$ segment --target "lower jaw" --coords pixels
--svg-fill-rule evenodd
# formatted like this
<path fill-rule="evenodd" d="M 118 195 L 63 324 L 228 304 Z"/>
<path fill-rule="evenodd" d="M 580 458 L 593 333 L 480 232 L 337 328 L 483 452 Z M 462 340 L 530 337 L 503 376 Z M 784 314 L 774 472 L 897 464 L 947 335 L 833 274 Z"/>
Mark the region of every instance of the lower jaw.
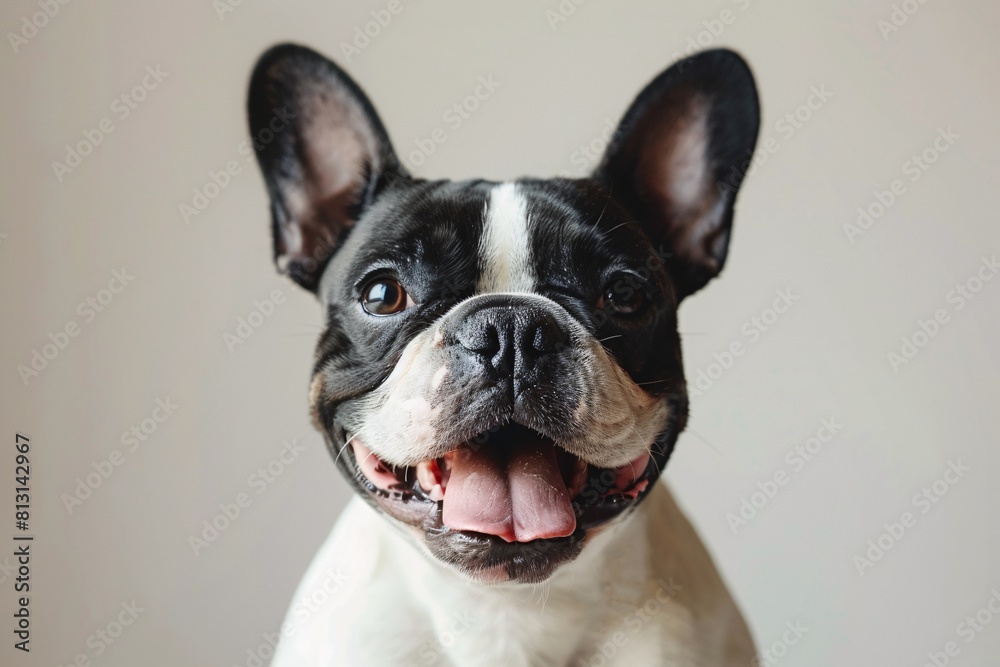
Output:
<path fill-rule="evenodd" d="M 627 489 L 617 489 L 614 485 L 616 471 L 589 466 L 583 483 L 577 490 L 572 502 L 577 524 L 573 534 L 565 537 L 533 540 L 529 542 L 507 542 L 494 535 L 449 529 L 442 521 L 443 500 L 433 500 L 414 478 L 404 475 L 394 488 L 381 488 L 368 479 L 361 470 L 355 448 L 349 446 L 344 458 L 355 484 L 361 487 L 370 501 L 396 519 L 422 532 L 422 540 L 431 554 L 441 561 L 456 568 L 469 578 L 482 583 L 537 583 L 546 579 L 561 565 L 575 558 L 582 548 L 590 532 L 637 506 L 656 480 L 657 464 L 652 460 Z"/>
<path fill-rule="evenodd" d="M 588 539 L 588 531 L 579 528 L 571 537 L 535 540 L 527 543 L 507 543 L 494 536 L 458 531 L 425 531 L 421 539 L 431 555 L 451 568 L 456 569 L 467 579 L 477 583 L 490 585 L 511 584 L 535 584 L 546 580 L 561 566 L 575 559 L 579 554 Z"/>

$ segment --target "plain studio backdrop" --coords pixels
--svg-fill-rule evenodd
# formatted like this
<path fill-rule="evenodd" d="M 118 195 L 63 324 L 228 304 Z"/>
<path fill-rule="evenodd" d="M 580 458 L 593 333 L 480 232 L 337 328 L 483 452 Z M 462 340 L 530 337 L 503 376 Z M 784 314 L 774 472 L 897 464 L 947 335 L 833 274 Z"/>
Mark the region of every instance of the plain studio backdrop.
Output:
<path fill-rule="evenodd" d="M 2 193 L 0 272 L 4 334 L 0 360 L 4 446 L 0 452 L 0 632 L 4 665 L 70 665 L 82 655 L 96 665 L 254 665 L 277 630 L 296 585 L 349 495 L 307 413 L 307 382 L 321 315 L 316 301 L 272 269 L 266 191 L 246 148 L 245 94 L 250 68 L 264 48 L 287 39 L 312 46 L 342 64 L 371 96 L 401 156 L 419 177 L 582 176 L 593 167 L 608 132 L 643 85 L 674 60 L 698 48 L 727 45 L 745 55 L 757 77 L 764 112 L 755 163 L 740 195 L 729 259 L 722 277 L 685 303 L 679 314 L 693 411 L 665 475 L 714 555 L 762 650 L 786 665 L 877 665 L 994 664 L 1000 647 L 1000 595 L 998 349 L 1000 322 L 997 83 L 999 8 L 989 1 L 803 2 L 765 0 L 495 3 L 367 0 L 350 4 L 224 0 L 156 3 L 13 1 L 2 5 Z M 31 653 L 14 651 L 14 433 L 31 437 Z"/>

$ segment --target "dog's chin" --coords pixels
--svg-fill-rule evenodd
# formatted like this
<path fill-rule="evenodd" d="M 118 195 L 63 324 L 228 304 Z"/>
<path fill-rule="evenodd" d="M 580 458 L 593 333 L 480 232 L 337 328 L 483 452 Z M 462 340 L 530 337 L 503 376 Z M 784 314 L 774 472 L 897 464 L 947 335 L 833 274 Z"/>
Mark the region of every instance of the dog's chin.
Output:
<path fill-rule="evenodd" d="M 578 528 L 572 535 L 561 538 L 551 538 L 509 543 L 495 536 L 467 531 L 446 530 L 439 532 L 428 531 L 424 529 L 423 544 L 432 555 L 455 570 L 463 577 L 476 583 L 491 585 L 516 584 L 532 584 L 545 581 L 561 566 L 575 559 L 583 548 L 588 537 L 588 530 Z"/>
<path fill-rule="evenodd" d="M 370 449 L 343 429 L 338 429 L 341 470 L 350 478 L 358 492 L 376 508 L 407 526 L 433 557 L 450 566 L 467 579 L 486 584 L 537 583 L 548 579 L 558 568 L 576 558 L 588 540 L 601 527 L 635 509 L 655 483 L 666 458 L 654 445 L 651 452 L 615 470 L 591 465 L 534 432 L 527 436 L 534 439 L 534 451 L 552 449 L 542 456 L 552 456 L 559 478 L 548 495 L 560 496 L 557 508 L 532 507 L 533 526 L 503 529 L 474 530 L 482 519 L 456 520 L 456 510 L 446 511 L 453 462 L 475 444 L 463 443 L 444 456 L 408 467 L 391 466 L 380 460 Z M 526 428 L 513 424 L 491 432 L 492 441 L 524 437 Z M 464 510 L 465 517 L 497 513 L 486 506 Z M 458 503 L 459 491 L 453 491 L 452 504 Z"/>

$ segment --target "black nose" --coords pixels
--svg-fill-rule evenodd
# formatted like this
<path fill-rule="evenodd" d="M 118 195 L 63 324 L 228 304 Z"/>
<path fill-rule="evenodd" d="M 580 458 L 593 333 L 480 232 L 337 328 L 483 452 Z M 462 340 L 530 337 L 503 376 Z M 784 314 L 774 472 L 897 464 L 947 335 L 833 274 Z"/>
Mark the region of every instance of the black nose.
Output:
<path fill-rule="evenodd" d="M 534 371 L 542 358 L 556 353 L 565 348 L 568 336 L 565 330 L 554 315 L 544 307 L 530 301 L 521 301 L 510 297 L 486 298 L 461 318 L 454 333 L 454 342 L 484 364 L 499 378 L 513 378 L 516 385 Z"/>

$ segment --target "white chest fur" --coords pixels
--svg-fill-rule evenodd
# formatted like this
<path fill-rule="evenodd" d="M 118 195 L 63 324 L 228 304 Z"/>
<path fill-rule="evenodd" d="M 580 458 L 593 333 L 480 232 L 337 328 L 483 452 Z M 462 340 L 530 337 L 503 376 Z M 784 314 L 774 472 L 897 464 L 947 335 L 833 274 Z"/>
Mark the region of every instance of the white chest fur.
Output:
<path fill-rule="evenodd" d="M 747 629 L 702 545 L 661 482 L 632 518 L 594 537 L 576 560 L 560 568 L 549 580 L 539 585 L 491 586 L 470 583 L 419 550 L 409 538 L 357 499 L 352 501 L 302 581 L 281 631 L 282 639 L 273 667 L 325 667 L 334 665 L 451 666 L 486 665 L 520 666 L 711 665 L 748 665 L 754 650 Z"/>

